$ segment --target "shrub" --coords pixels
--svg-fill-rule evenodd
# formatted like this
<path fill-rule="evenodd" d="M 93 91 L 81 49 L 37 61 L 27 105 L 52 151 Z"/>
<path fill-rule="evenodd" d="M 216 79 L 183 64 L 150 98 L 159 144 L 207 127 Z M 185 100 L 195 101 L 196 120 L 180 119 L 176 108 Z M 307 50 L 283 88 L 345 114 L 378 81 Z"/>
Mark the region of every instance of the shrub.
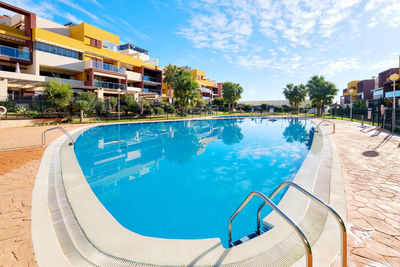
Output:
<path fill-rule="evenodd" d="M 0 101 L 0 106 L 2 106 L 6 107 L 8 112 L 15 112 L 16 106 L 16 102 L 14 101 Z"/>
<path fill-rule="evenodd" d="M 38 111 L 34 110 L 28 110 L 24 112 L 24 114 L 26 117 L 33 118 L 39 117 L 40 113 Z"/>
<path fill-rule="evenodd" d="M 15 108 L 15 112 L 19 114 L 24 114 L 27 110 L 28 109 L 24 106 L 18 106 Z"/>
<path fill-rule="evenodd" d="M 110 113 L 108 107 L 108 103 L 104 101 L 101 101 L 97 102 L 95 106 L 96 114 L 99 116 L 109 116 Z"/>
<path fill-rule="evenodd" d="M 172 114 L 176 113 L 175 107 L 172 105 L 168 105 L 164 107 L 164 111 L 170 114 Z"/>
<path fill-rule="evenodd" d="M 164 114 L 164 109 L 160 107 L 154 107 L 153 110 L 154 110 L 154 114 L 159 115 Z"/>

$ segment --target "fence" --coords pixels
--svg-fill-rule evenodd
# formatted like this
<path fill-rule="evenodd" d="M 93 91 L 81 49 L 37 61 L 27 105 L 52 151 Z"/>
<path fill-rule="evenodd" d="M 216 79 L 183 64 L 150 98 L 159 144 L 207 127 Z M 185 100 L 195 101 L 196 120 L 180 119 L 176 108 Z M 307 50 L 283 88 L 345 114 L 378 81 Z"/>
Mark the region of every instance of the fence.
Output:
<path fill-rule="evenodd" d="M 368 124 L 373 125 L 392 131 L 393 126 L 392 119 L 393 109 L 387 107 L 383 116 L 382 116 L 380 111 L 376 107 L 371 109 L 369 117 L 368 114 L 368 108 L 353 108 L 352 110 L 349 108 L 334 108 L 330 110 L 329 115 L 333 118 L 337 119 L 357 121 Z M 400 110 L 398 107 L 395 111 L 395 127 L 394 131 L 400 133 Z"/>

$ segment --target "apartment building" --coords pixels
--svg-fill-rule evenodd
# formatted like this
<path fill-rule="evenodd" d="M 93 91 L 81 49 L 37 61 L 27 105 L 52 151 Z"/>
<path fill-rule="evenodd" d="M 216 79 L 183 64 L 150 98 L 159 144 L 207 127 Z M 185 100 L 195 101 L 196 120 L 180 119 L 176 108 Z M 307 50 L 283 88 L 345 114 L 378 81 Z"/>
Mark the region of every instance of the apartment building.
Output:
<path fill-rule="evenodd" d="M 119 94 L 132 94 L 135 98 L 156 99 L 162 95 L 162 71 L 158 68 L 158 59 L 150 59 L 148 51 L 131 44 L 120 44 L 120 38 L 116 35 L 86 23 L 75 25 L 71 23 L 62 25 L 37 16 L 31 12 L 0 2 L 0 7 L 16 14 L 9 16 L 0 16 L 0 100 L 8 97 L 14 99 L 40 97 L 45 85 L 51 78 L 58 77 L 64 82 L 69 83 L 75 92 L 92 91 L 102 98 Z"/>
<path fill-rule="evenodd" d="M 371 103 L 376 103 L 379 99 L 384 98 L 393 99 L 393 82 L 389 78 L 391 75 L 396 73 L 399 74 L 400 68 L 396 67 L 397 68 L 391 68 L 381 72 L 375 77 L 371 77 L 373 78 L 359 81 L 352 81 L 348 83 L 348 88 L 343 89 L 342 95 L 340 99 L 341 104 L 350 104 L 350 99 L 354 100 L 359 99 L 363 99 L 367 102 L 367 106 Z M 396 83 L 395 96 L 396 97 L 400 98 L 400 81 Z M 351 97 L 349 91 L 351 90 L 353 92 Z"/>
<path fill-rule="evenodd" d="M 187 69 L 188 72 L 195 78 L 197 83 L 199 84 L 201 91 L 201 95 L 203 99 L 204 100 L 208 102 L 209 101 L 220 95 L 218 86 L 217 82 L 206 77 L 205 72 L 197 69 Z"/>

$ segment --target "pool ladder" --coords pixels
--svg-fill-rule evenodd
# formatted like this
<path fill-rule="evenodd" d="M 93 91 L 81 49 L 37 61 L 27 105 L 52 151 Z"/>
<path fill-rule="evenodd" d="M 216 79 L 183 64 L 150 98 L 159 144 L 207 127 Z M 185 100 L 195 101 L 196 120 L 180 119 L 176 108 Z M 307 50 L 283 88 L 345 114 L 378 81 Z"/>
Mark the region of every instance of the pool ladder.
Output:
<path fill-rule="evenodd" d="M 74 145 L 74 141 L 72 137 L 63 127 L 59 126 L 55 127 L 54 127 L 46 130 L 42 132 L 42 146 L 43 148 L 46 144 L 46 133 L 50 131 L 59 129 L 60 130 L 69 138 L 71 142 L 70 145 Z"/>
<path fill-rule="evenodd" d="M 292 182 L 287 181 L 280 184 L 268 197 L 263 194 L 259 192 L 251 192 L 234 213 L 231 217 L 229 221 L 229 243 L 230 247 L 236 246 L 232 240 L 232 223 L 235 218 L 254 196 L 258 196 L 264 201 L 259 207 L 257 213 L 257 228 L 256 235 L 261 235 L 261 211 L 267 204 L 281 217 L 293 228 L 298 235 L 302 242 L 306 252 L 306 266 L 309 267 L 313 266 L 312 250 L 309 242 L 306 236 L 300 228 L 281 210 L 272 202 L 272 199 L 284 188 L 289 186 L 293 187 L 302 193 L 310 198 L 321 206 L 327 209 L 336 219 L 341 229 L 341 267 L 347 267 L 347 238 L 346 227 L 344 222 L 336 211 L 327 204 L 300 186 Z"/>
<path fill-rule="evenodd" d="M 331 133 L 335 134 L 335 123 L 329 120 L 323 119 L 325 120 L 320 121 L 318 125 L 317 124 L 316 128 L 320 126 L 323 122 L 327 122 L 332 124 L 333 126 L 333 132 Z"/>

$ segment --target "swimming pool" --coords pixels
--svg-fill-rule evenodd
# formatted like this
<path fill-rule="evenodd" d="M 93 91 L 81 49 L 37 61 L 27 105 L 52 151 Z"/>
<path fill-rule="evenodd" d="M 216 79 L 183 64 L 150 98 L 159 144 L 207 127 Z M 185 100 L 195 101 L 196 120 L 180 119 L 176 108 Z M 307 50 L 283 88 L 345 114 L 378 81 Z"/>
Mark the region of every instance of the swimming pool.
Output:
<path fill-rule="evenodd" d="M 241 118 L 224 119 L 111 125 L 102 127 L 101 131 L 86 131 L 75 142 L 75 153 L 81 168 L 91 188 L 101 203 L 119 223 L 131 231 L 146 236 L 175 239 L 199 239 L 217 237 L 227 246 L 227 230 L 229 217 L 245 197 L 252 191 L 256 190 L 268 194 L 282 181 L 293 179 L 308 153 L 313 137 L 313 126 L 310 121 L 295 119 Z M 240 214 L 233 227 L 234 241 L 254 231 L 257 223 L 254 216 L 256 201 Z"/>

